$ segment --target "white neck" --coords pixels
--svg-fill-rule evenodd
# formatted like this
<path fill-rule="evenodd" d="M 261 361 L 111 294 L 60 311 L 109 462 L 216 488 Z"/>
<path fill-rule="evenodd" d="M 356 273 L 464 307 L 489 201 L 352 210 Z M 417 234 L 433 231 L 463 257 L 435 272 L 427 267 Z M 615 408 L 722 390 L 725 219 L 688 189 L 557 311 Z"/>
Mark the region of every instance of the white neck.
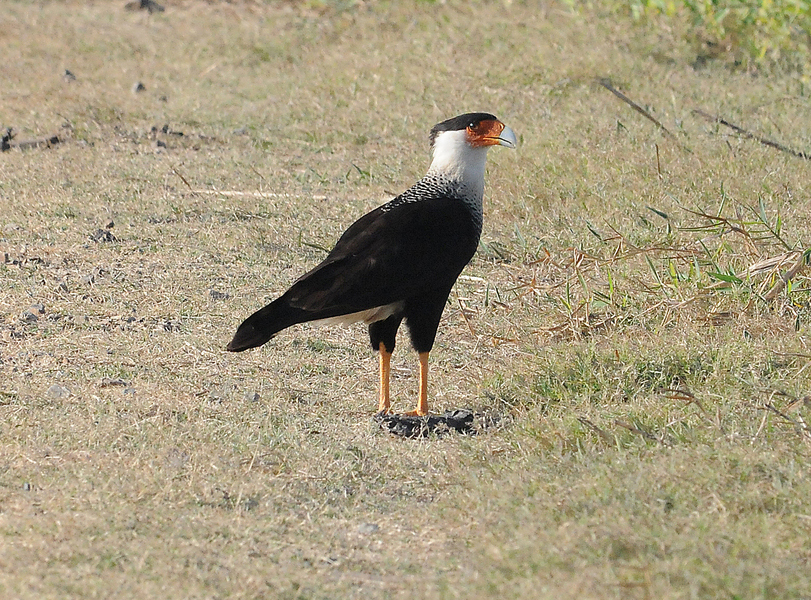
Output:
<path fill-rule="evenodd" d="M 486 158 L 488 147 L 472 147 L 468 144 L 466 130 L 459 131 L 445 131 L 438 133 L 434 142 L 432 162 L 428 171 L 428 175 L 436 175 L 459 184 L 460 188 L 480 203 L 483 196 Z"/>

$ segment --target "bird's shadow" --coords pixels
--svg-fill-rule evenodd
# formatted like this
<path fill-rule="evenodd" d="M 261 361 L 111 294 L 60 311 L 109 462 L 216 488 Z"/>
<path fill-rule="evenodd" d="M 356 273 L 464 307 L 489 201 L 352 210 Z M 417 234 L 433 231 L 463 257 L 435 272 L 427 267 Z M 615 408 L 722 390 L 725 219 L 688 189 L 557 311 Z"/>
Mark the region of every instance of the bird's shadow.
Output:
<path fill-rule="evenodd" d="M 409 416 L 398 414 L 389 414 L 377 413 L 374 418 L 381 428 L 397 436 L 407 438 L 425 438 L 431 435 L 440 436 L 453 432 L 468 435 L 475 435 L 478 431 L 474 424 L 474 413 L 466 408 L 448 411 L 441 415 Z"/>

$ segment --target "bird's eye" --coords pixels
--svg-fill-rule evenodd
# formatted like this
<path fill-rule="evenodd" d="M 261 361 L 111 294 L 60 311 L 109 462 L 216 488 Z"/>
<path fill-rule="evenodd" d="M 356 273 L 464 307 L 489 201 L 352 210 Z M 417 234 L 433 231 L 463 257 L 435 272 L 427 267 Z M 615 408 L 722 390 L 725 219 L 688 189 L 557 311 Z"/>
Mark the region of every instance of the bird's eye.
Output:
<path fill-rule="evenodd" d="M 470 129 L 475 129 L 477 124 L 478 123 L 472 122 L 468 125 L 469 130 Z"/>

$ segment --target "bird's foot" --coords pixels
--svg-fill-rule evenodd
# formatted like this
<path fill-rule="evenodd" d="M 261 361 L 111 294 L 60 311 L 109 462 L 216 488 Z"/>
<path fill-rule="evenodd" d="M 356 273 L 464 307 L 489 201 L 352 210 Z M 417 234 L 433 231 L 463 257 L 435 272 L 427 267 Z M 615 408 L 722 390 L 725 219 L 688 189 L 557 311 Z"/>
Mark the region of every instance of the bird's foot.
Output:
<path fill-rule="evenodd" d="M 400 413 L 396 412 L 390 408 L 385 409 L 379 409 L 377 413 L 375 413 L 375 417 L 424 417 L 429 416 L 429 412 L 421 412 L 418 410 L 414 410 Z"/>
<path fill-rule="evenodd" d="M 408 417 L 424 417 L 429 416 L 429 411 L 421 411 L 418 409 L 401 413 L 401 416 Z"/>

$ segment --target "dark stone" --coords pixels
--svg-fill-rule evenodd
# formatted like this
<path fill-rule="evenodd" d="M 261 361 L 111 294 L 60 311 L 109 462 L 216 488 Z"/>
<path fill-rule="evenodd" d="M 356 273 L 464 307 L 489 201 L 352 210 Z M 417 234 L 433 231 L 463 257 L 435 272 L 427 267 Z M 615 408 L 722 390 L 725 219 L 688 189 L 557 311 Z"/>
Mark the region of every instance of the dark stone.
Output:
<path fill-rule="evenodd" d="M 157 12 L 164 12 L 165 8 L 153 0 L 134 0 L 127 3 L 124 8 L 129 11 L 146 10 L 150 14 Z"/>
<path fill-rule="evenodd" d="M 0 151 L 8 151 L 11 147 L 11 141 L 14 137 L 14 134 L 11 128 L 7 128 L 5 133 L 2 137 L 0 144 Z"/>
<path fill-rule="evenodd" d="M 97 229 L 94 233 L 90 235 L 90 239 L 96 243 L 107 242 L 114 242 L 118 240 L 112 233 L 109 229 Z"/>
<path fill-rule="evenodd" d="M 431 434 L 444 435 L 453 432 L 473 435 L 477 432 L 473 426 L 474 414 L 468 409 L 457 409 L 448 411 L 441 415 L 429 415 L 424 417 L 393 414 L 386 415 L 378 413 L 375 418 L 382 428 L 386 429 L 392 434 L 407 438 L 416 438 L 427 437 Z"/>

